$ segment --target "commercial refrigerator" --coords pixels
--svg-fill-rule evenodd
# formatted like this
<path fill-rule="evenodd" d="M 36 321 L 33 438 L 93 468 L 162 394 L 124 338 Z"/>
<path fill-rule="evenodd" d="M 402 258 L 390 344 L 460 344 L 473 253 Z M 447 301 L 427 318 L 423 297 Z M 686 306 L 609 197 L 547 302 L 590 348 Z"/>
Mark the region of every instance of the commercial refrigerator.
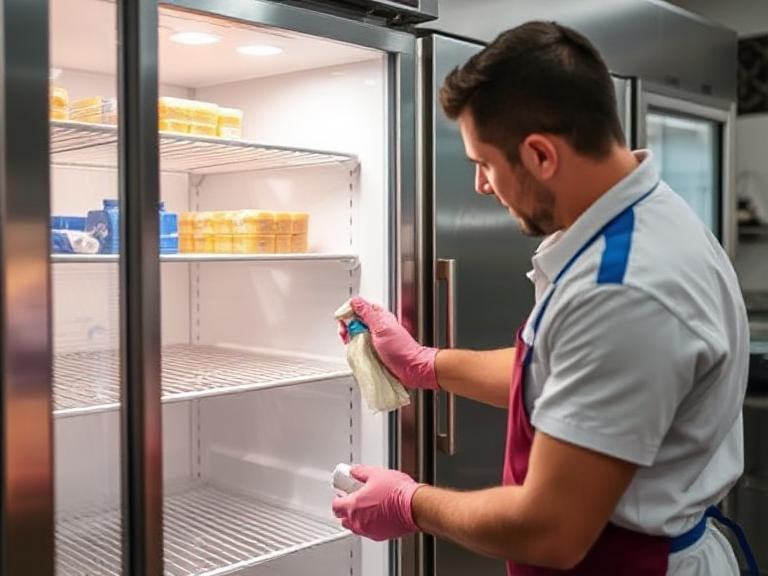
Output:
<path fill-rule="evenodd" d="M 735 256 L 736 230 L 733 158 L 735 119 L 735 103 L 721 98 L 698 95 L 677 89 L 646 82 L 639 87 L 640 146 L 653 150 L 662 177 L 690 206 L 721 242 L 731 257 Z"/>
<path fill-rule="evenodd" d="M 2 29 L 2 228 L 2 497 L 0 573 L 11 575 L 157 575 L 392 574 L 399 569 L 399 551 L 388 544 L 363 541 L 342 528 L 331 512 L 330 473 L 339 461 L 399 466 L 400 423 L 396 415 L 373 414 L 361 403 L 332 314 L 348 298 L 359 293 L 394 310 L 408 328 L 416 332 L 415 35 L 392 27 L 434 15 L 435 2 L 274 2 L 262 0 L 171 0 L 167 1 L 29 0 L 0 2 Z M 291 243 L 303 230 L 280 225 L 287 212 L 309 214 L 306 250 Z M 235 228 L 245 209 L 266 218 L 265 228 Z M 242 134 L 237 134 L 237 111 L 242 111 Z"/>
<path fill-rule="evenodd" d="M 513 346 L 516 329 L 524 321 L 534 304 L 533 285 L 525 274 L 531 269 L 531 258 L 540 240 L 523 235 L 514 219 L 490 197 L 481 197 L 474 192 L 475 168 L 467 158 L 457 124 L 446 117 L 438 101 L 438 91 L 448 73 L 480 51 L 484 45 L 467 39 L 424 30 L 418 41 L 419 67 L 418 98 L 421 117 L 418 123 L 420 150 L 417 172 L 421 191 L 423 242 L 420 246 L 421 260 L 424 264 L 423 323 L 427 341 L 434 345 L 482 350 Z M 427 431 L 426 476 L 438 485 L 463 490 L 479 489 L 499 485 L 501 481 L 507 420 L 507 411 L 441 392 L 424 408 L 424 427 Z M 476 555 L 450 542 L 424 538 L 422 552 L 425 574 L 495 576 L 505 574 L 505 563 Z M 620 121 L 629 143 L 633 143 L 636 119 L 636 80 L 613 76 Z"/>

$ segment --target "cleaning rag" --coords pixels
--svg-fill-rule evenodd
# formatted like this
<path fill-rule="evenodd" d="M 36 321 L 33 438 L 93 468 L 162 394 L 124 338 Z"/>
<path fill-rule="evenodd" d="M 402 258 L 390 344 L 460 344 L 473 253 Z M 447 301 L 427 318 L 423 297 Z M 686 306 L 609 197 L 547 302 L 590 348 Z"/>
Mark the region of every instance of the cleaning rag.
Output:
<path fill-rule="evenodd" d="M 368 406 L 374 413 L 391 411 L 409 404 L 410 400 L 409 394 L 403 386 L 382 364 L 376 354 L 371 342 L 371 337 L 368 327 L 355 316 L 350 304 L 347 302 L 335 312 L 335 317 L 346 324 L 349 338 L 347 346 L 347 361 L 357 382 L 364 400 Z"/>

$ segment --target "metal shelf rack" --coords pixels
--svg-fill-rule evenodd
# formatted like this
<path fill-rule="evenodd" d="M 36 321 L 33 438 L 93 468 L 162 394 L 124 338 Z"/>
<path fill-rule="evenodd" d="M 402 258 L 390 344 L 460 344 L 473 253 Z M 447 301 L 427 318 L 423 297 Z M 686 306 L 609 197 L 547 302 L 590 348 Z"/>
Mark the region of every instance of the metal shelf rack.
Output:
<path fill-rule="evenodd" d="M 236 495 L 207 484 L 200 484 L 166 496 L 164 503 L 164 575 L 169 576 L 224 576 L 299 551 L 348 537 L 350 533 L 331 521 L 322 520 L 303 513 L 267 504 L 249 496 Z M 119 513 L 116 509 L 56 521 L 56 573 L 63 576 L 100 575 L 121 575 L 121 530 Z"/>
<path fill-rule="evenodd" d="M 162 347 L 162 374 L 163 402 L 178 402 L 207 397 L 335 379 L 351 375 L 349 368 L 344 364 L 293 356 L 259 353 L 232 348 L 204 345 L 177 344 Z M 110 349 L 54 355 L 54 417 L 63 417 L 115 410 L 120 407 L 119 352 Z"/>
<path fill-rule="evenodd" d="M 263 144 L 255 142 L 161 132 L 159 136 L 161 171 L 197 174 L 206 174 L 339 164 L 346 166 L 356 166 L 357 156 L 342 153 Z M 50 146 L 53 164 L 91 167 L 116 167 L 118 157 L 118 136 L 116 126 L 64 121 L 51 121 L 50 136 Z"/>
<path fill-rule="evenodd" d="M 178 254 L 166 254 L 160 255 L 160 261 L 172 263 L 234 262 L 318 262 L 337 261 L 351 269 L 356 268 L 359 264 L 358 255 L 346 253 L 308 253 L 286 254 L 212 254 L 180 253 Z M 52 263 L 101 263 L 118 262 L 119 254 L 51 254 L 50 259 Z"/>

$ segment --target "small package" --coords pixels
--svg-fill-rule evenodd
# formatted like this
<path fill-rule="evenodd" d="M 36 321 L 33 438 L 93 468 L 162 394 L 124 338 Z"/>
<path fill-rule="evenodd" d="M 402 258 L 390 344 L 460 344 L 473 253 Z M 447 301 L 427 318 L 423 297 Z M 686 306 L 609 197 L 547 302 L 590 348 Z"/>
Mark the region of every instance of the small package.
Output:
<path fill-rule="evenodd" d="M 274 234 L 275 230 L 275 213 L 270 211 L 262 210 L 242 210 L 235 213 L 232 220 L 233 224 L 232 234 L 245 234 L 268 235 Z"/>
<path fill-rule="evenodd" d="M 113 125 L 117 125 L 117 100 L 114 98 L 107 98 L 99 96 L 79 100 L 71 104 L 70 109 L 70 120 L 78 122 Z"/>
<path fill-rule="evenodd" d="M 276 253 L 281 254 L 291 253 L 291 235 L 276 235 L 275 250 Z"/>
<path fill-rule="evenodd" d="M 49 90 L 50 112 L 49 116 L 51 120 L 56 120 L 65 121 L 69 119 L 69 100 L 67 90 L 62 87 L 54 85 L 51 85 Z"/>
<path fill-rule="evenodd" d="M 71 230 L 54 230 L 51 231 L 51 253 L 58 253 L 83 254 L 94 254 L 99 253 L 101 245 L 97 239 L 91 234 L 83 231 Z"/>
<path fill-rule="evenodd" d="M 223 108 L 218 108 L 217 129 L 217 135 L 222 138 L 233 139 L 241 139 L 242 133 L 243 111 L 235 108 Z"/>
<path fill-rule="evenodd" d="M 351 475 L 351 465 L 344 463 L 339 463 L 335 468 L 332 475 L 332 486 L 335 492 L 340 496 L 348 495 L 358 490 L 364 486 L 362 482 L 358 480 Z"/>

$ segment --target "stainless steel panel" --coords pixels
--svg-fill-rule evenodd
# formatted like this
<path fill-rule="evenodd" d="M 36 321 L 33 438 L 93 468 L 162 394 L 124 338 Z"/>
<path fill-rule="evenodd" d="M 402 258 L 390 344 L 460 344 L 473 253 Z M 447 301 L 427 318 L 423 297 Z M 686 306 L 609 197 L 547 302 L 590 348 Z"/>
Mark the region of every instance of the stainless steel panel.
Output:
<path fill-rule="evenodd" d="M 54 569 L 52 418 L 52 352 L 50 322 L 50 275 L 48 261 L 49 170 L 48 161 L 48 2 L 44 0 L 6 0 L 0 3 L 0 331 L 0 562 L 0 573 L 9 576 L 50 576 Z"/>
<path fill-rule="evenodd" d="M 158 205 L 159 199 L 159 150 L 157 126 L 157 66 L 158 54 L 157 41 L 158 19 L 156 2 L 121 0 L 118 4 L 119 80 L 119 174 L 122 254 L 120 260 L 120 281 L 121 367 L 122 391 L 121 414 L 123 522 L 123 573 L 133 576 L 161 576 L 163 572 L 163 479 L 162 475 L 160 282 Z"/>
<path fill-rule="evenodd" d="M 302 3 L 312 6 L 317 6 L 323 9 L 327 9 L 328 5 L 335 6 L 341 6 L 350 5 L 361 11 L 367 16 L 381 16 L 394 25 L 400 25 L 413 22 L 423 22 L 436 19 L 438 11 L 438 0 L 333 0 L 329 1 L 305 0 L 292 0 L 300 4 Z"/>
<path fill-rule="evenodd" d="M 355 21 L 335 15 L 323 13 L 267 0 L 250 0 L 246 2 L 223 2 L 219 0 L 160 0 L 160 4 L 174 6 L 184 9 L 213 14 L 249 23 L 256 23 L 266 26 L 289 29 L 297 32 L 341 41 L 395 53 L 414 53 L 414 39 L 412 35 L 369 23 Z"/>
<path fill-rule="evenodd" d="M 554 20 L 574 28 L 589 37 L 602 53 L 610 69 L 620 75 L 633 76 L 682 89 L 688 92 L 735 100 L 737 95 L 736 74 L 737 33 L 709 22 L 660 0 L 558 0 L 520 0 L 513 2 L 505 0 L 484 0 L 476 2 L 461 0 L 441 0 L 439 19 L 428 25 L 441 31 L 489 42 L 502 31 L 527 21 L 539 19 Z"/>
<path fill-rule="evenodd" d="M 434 231 L 434 245 L 429 255 L 427 276 L 435 279 L 435 259 L 456 259 L 456 346 L 461 348 L 490 349 L 513 345 L 515 330 L 527 315 L 533 302 L 533 287 L 525 275 L 530 266 L 530 257 L 538 241 L 523 236 L 511 216 L 491 198 L 478 196 L 474 191 L 474 168 L 466 158 L 457 124 L 446 118 L 436 101 L 437 91 L 449 71 L 481 49 L 481 45 L 435 35 L 421 39 L 423 92 L 431 110 L 425 112 L 424 161 L 423 186 L 433 193 L 428 220 Z M 506 424 L 506 411 L 457 397 L 455 410 L 456 430 L 456 453 L 452 456 L 436 453 L 434 464 L 434 481 L 438 485 L 462 489 L 476 489 L 501 484 Z M 500 575 L 504 573 L 503 563 L 477 556 L 449 543 L 437 541 L 434 573 L 441 576 L 462 575 Z M 431 340 L 435 344 L 444 345 L 436 335 L 443 332 L 444 314 L 438 314 L 438 330 Z M 433 303 L 435 314 L 444 307 L 435 296 Z"/>
<path fill-rule="evenodd" d="M 729 497 L 733 517 L 744 529 L 755 555 L 762 574 L 768 574 L 768 456 L 763 445 L 768 433 L 768 398 L 754 395 L 746 398 L 744 408 L 745 466 L 743 475 Z"/>

